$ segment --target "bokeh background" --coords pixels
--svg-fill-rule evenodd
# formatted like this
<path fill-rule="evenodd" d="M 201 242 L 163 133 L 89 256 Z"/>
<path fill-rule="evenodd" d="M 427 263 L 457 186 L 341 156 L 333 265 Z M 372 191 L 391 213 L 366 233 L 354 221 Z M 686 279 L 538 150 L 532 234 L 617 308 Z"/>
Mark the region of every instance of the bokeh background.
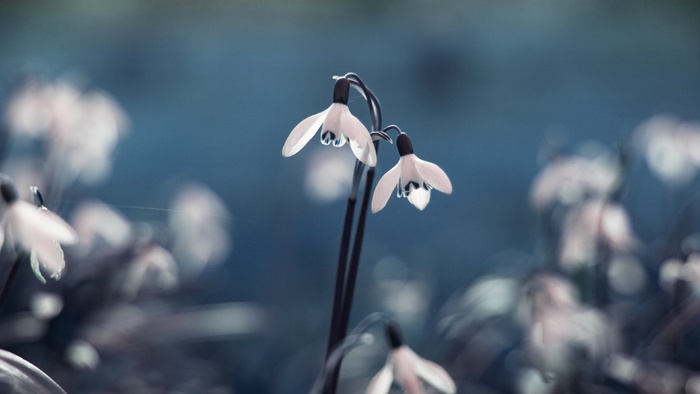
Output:
<path fill-rule="evenodd" d="M 189 351 L 211 361 L 224 372 L 221 387 L 239 393 L 292 393 L 308 391 L 320 367 L 328 328 L 336 257 L 352 160 L 349 149 L 335 150 L 313 142 L 291 159 L 279 154 L 287 135 L 300 120 L 329 106 L 334 76 L 356 71 L 381 100 L 385 124 L 395 123 L 412 136 L 417 156 L 442 166 L 455 185 L 451 197 L 435 192 L 427 209 L 421 213 L 404 200 L 392 199 L 384 210 L 369 217 L 357 296 L 351 326 L 375 310 L 400 315 L 408 341 L 415 349 L 430 349 L 440 308 L 475 279 L 498 268 L 504 261 L 536 265 L 541 236 L 540 220 L 528 203 L 529 186 L 551 150 L 570 150 L 589 140 L 614 149 L 650 116 L 666 113 L 690 120 L 700 120 L 700 4 L 694 1 L 313 1 L 158 1 L 4 0 L 0 6 L 0 102 L 5 103 L 26 73 L 40 73 L 50 78 L 79 77 L 84 86 L 104 89 L 122 106 L 130 120 L 130 131 L 115 150 L 111 177 L 96 186 L 72 191 L 61 206 L 67 215 L 81 197 L 97 197 L 136 222 L 166 220 L 174 185 L 195 180 L 217 192 L 231 213 L 231 252 L 223 264 L 206 269 L 196 287 L 176 299 L 188 305 L 230 302 L 250 302 L 267 312 L 266 328 L 257 334 L 189 344 Z M 641 239 L 657 237 L 663 217 L 653 208 L 670 198 L 667 190 L 640 165 L 637 174 L 635 208 L 649 213 L 634 220 Z M 380 148 L 378 171 L 381 175 L 399 159 L 393 147 L 385 144 Z M 361 120 L 368 121 L 365 102 L 353 91 L 349 107 Z M 340 172 L 317 172 L 330 153 L 341 158 Z M 91 384 L 56 376 L 57 381 L 78 392 L 92 392 Z"/>

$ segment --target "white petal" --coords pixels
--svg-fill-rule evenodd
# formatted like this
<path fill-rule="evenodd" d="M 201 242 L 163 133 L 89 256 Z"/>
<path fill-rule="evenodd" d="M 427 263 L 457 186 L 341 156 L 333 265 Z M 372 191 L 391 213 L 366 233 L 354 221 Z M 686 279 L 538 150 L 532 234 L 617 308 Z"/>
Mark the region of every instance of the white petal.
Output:
<path fill-rule="evenodd" d="M 72 244 L 77 242 L 77 235 L 74 229 L 70 225 L 57 215 L 46 209 L 41 209 L 30 203 L 20 200 L 12 204 L 10 211 L 10 221 L 15 222 L 10 224 L 17 230 L 15 234 L 17 237 L 16 241 L 21 243 L 28 251 L 31 247 L 28 239 L 39 233 L 44 234 L 63 244 Z"/>
<path fill-rule="evenodd" d="M 407 185 L 412 182 L 416 183 L 418 187 L 422 187 L 424 180 L 422 176 L 418 172 L 415 165 L 415 160 L 418 158 L 413 154 L 407 154 L 409 155 L 402 156 L 400 160 L 401 168 L 400 183 L 400 190 L 403 196 L 410 190 L 405 189 Z"/>
<path fill-rule="evenodd" d="M 448 194 L 452 194 L 452 185 L 449 179 L 443 170 L 438 166 L 433 163 L 422 160 L 414 156 L 413 160 L 417 171 L 430 186 L 444 193 Z"/>
<path fill-rule="evenodd" d="M 445 393 L 451 394 L 456 392 L 456 386 L 454 382 L 447 372 L 442 367 L 437 364 L 419 357 L 420 356 L 414 354 L 416 358 L 414 361 L 414 370 L 418 376 L 431 385 L 442 392 Z"/>
<path fill-rule="evenodd" d="M 370 382 L 365 393 L 368 394 L 387 394 L 390 390 L 393 379 L 393 363 L 389 360 L 385 365 L 373 378 Z"/>
<path fill-rule="evenodd" d="M 415 361 L 414 357 L 417 357 L 409 348 L 404 345 L 395 350 L 394 349 L 395 371 L 396 379 L 408 394 L 423 394 L 424 392 L 423 387 L 414 370 Z"/>
<path fill-rule="evenodd" d="M 44 284 L 46 284 L 46 280 L 41 273 L 39 260 L 38 259 L 36 252 L 32 249 L 30 253 L 30 265 L 32 270 L 39 281 L 43 283 Z"/>
<path fill-rule="evenodd" d="M 341 121 L 343 110 L 348 108 L 345 104 L 335 103 L 330 106 L 325 120 L 321 128 L 321 140 L 324 145 L 332 144 L 336 147 L 339 147 L 345 144 L 345 138 L 343 135 L 341 128 Z M 330 135 L 325 133 L 330 132 Z"/>
<path fill-rule="evenodd" d="M 399 180 L 401 164 L 401 161 L 385 174 L 382 177 L 378 182 L 375 188 L 372 200 L 371 208 L 373 213 L 375 213 L 382 209 L 387 203 Z"/>
<path fill-rule="evenodd" d="M 377 157 L 373 142 L 368 130 L 362 123 L 362 122 L 349 112 L 349 110 L 346 105 L 342 110 L 342 121 L 341 125 L 343 134 L 351 141 L 350 145 L 353 152 L 358 159 L 371 167 L 376 166 Z"/>
<path fill-rule="evenodd" d="M 36 254 L 36 259 L 41 267 L 50 273 L 50 276 L 55 279 L 59 279 L 65 267 L 65 263 L 64 254 L 58 242 L 54 239 L 43 234 L 36 234 L 32 240 L 32 245 L 31 254 Z M 35 270 L 35 274 L 37 274 L 37 270 Z"/>
<path fill-rule="evenodd" d="M 421 187 L 412 190 L 407 198 L 411 204 L 420 210 L 423 210 L 427 205 L 430 199 L 430 191 Z"/>
<path fill-rule="evenodd" d="M 295 154 L 305 146 L 318 130 L 325 119 L 329 109 L 309 117 L 300 122 L 292 131 L 285 142 L 282 152 L 283 156 L 288 157 Z"/>

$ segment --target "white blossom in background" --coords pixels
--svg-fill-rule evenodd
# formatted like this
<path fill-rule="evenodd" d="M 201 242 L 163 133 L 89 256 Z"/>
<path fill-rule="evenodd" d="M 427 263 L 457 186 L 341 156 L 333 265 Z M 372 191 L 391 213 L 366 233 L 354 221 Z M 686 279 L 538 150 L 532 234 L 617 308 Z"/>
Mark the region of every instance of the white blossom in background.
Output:
<path fill-rule="evenodd" d="M 354 160 L 352 155 L 340 154 L 326 150 L 318 150 L 313 153 L 309 163 L 304 184 L 304 188 L 308 197 L 317 202 L 322 203 L 330 203 L 348 195 L 352 184 Z"/>
<path fill-rule="evenodd" d="M 533 181 L 530 192 L 530 203 L 536 210 L 543 210 L 558 202 L 567 205 L 576 203 L 587 197 L 600 197 L 608 195 L 618 184 L 620 175 L 618 165 L 609 152 L 601 151 L 591 158 L 579 156 L 562 157 L 554 160 L 543 168 Z"/>
<path fill-rule="evenodd" d="M 638 149 L 643 155 L 651 171 L 662 180 L 673 186 L 685 184 L 694 177 L 700 165 L 700 123 L 685 122 L 671 116 L 660 115 L 652 118 L 638 127 L 634 134 L 635 141 Z"/>
<path fill-rule="evenodd" d="M 16 135 L 45 139 L 48 147 L 48 167 L 54 169 L 52 177 L 62 176 L 61 182 L 71 182 L 77 179 L 88 184 L 92 184 L 103 179 L 111 170 L 111 155 L 119 138 L 124 134 L 128 126 L 128 119 L 121 107 L 106 93 L 95 90 L 83 92 L 73 83 L 65 79 L 59 79 L 53 82 L 39 79 L 32 79 L 16 92 L 10 100 L 5 116 L 5 121 L 10 131 Z"/>
<path fill-rule="evenodd" d="M 29 79 L 18 89 L 12 94 L 7 105 L 5 113 L 5 123 L 9 131 L 16 136 L 32 138 L 36 138 L 47 132 L 52 119 L 52 113 L 50 103 L 50 84 L 45 79 L 34 77 Z"/>
<path fill-rule="evenodd" d="M 550 275 L 540 275 L 529 282 L 524 288 L 518 310 L 518 319 L 526 331 L 526 340 L 525 351 L 533 366 L 540 371 L 545 379 L 567 378 L 572 369 L 586 366 L 578 364 L 579 349 L 585 350 L 586 360 L 594 364 L 603 361 L 609 356 L 616 346 L 616 334 L 610 325 L 605 315 L 600 311 L 582 306 L 577 299 L 577 294 L 572 285 L 565 279 Z"/>
<path fill-rule="evenodd" d="M 599 242 L 614 252 L 629 253 L 637 246 L 638 242 L 632 228 L 628 215 L 622 206 L 600 199 L 591 199 L 575 207 L 569 211 L 564 219 L 559 254 L 560 265 L 567 270 L 574 270 L 586 264 L 594 262 L 597 254 Z"/>
<path fill-rule="evenodd" d="M 96 200 L 81 203 L 79 207 L 74 211 L 72 219 L 72 224 L 79 236 L 79 242 L 74 249 L 76 255 L 83 257 L 91 253 L 97 253 L 102 255 L 129 247 L 133 238 L 131 224 L 126 218 L 108 205 Z"/>
<path fill-rule="evenodd" d="M 675 282 L 679 280 L 683 280 L 690 284 L 691 287 L 696 294 L 700 295 L 700 253 L 695 252 L 688 255 L 684 262 L 680 259 L 672 258 L 667 260 L 662 264 L 659 276 L 660 285 L 666 292 L 673 292 L 674 288 Z"/>
<path fill-rule="evenodd" d="M 220 263 L 226 258 L 231 248 L 229 230 L 231 219 L 230 213 L 221 199 L 212 190 L 197 184 L 191 184 L 182 188 L 175 197 L 171 205 L 170 226 L 174 238 L 172 250 L 177 259 L 183 266 L 185 274 L 198 275 L 207 265 Z"/>
<path fill-rule="evenodd" d="M 153 243 L 147 243 L 141 247 L 136 256 L 129 264 L 129 268 L 124 283 L 122 290 L 125 295 L 130 298 L 134 298 L 142 289 L 147 288 L 163 291 L 174 289 L 178 284 L 178 272 L 176 263 L 170 252 L 161 246 Z"/>

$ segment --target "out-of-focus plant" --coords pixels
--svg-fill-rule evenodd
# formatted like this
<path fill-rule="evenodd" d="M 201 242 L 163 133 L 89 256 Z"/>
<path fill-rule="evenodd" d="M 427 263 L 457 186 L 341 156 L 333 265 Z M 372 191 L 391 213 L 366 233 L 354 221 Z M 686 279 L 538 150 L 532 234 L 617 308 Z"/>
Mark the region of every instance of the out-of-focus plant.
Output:
<path fill-rule="evenodd" d="M 112 164 L 111 155 L 119 139 L 124 135 L 130 122 L 122 108 L 106 92 L 83 88 L 65 77 L 52 81 L 43 77 L 32 77 L 19 87 L 7 103 L 2 138 L 8 148 L 1 158 L 6 174 L 0 178 L 3 204 L 0 261 L 5 261 L 1 274 L 0 346 L 43 355 L 36 364 L 72 392 L 144 392 L 152 390 L 226 393 L 231 389 L 225 372 L 215 364 L 187 351 L 186 343 L 218 340 L 258 334 L 267 326 L 268 316 L 260 306 L 250 303 L 227 302 L 219 304 L 178 306 L 179 296 L 190 292 L 207 266 L 223 262 L 230 249 L 230 215 L 224 203 L 207 187 L 194 182 L 183 185 L 173 198 L 170 217 L 160 222 L 131 222 L 113 205 L 71 192 L 76 181 L 88 186 L 106 179 Z M 39 369 L 7 351 L 1 355 L 3 392 L 63 393 L 62 389 Z M 27 280 L 21 272 L 26 259 L 40 281 L 21 283 Z M 72 209 L 71 225 L 52 212 L 63 214 Z M 69 191 L 72 205 L 61 204 Z M 46 283 L 42 273 L 57 280 Z"/>

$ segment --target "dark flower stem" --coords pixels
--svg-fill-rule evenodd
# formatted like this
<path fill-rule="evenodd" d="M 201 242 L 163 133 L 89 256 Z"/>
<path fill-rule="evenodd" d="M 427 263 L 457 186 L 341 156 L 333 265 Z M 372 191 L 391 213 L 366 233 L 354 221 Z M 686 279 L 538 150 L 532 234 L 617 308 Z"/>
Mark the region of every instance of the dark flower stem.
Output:
<path fill-rule="evenodd" d="M 371 167 L 367 173 L 366 182 L 355 237 L 351 256 L 349 269 L 343 298 L 342 311 L 340 323 L 340 331 L 339 335 L 341 339 L 346 336 L 348 327 L 350 313 L 351 311 L 358 271 L 359 271 L 359 264 L 363 241 L 365 227 L 369 204 L 369 198 L 375 174 L 375 168 Z M 375 141 L 375 149 L 379 146 Z"/>

